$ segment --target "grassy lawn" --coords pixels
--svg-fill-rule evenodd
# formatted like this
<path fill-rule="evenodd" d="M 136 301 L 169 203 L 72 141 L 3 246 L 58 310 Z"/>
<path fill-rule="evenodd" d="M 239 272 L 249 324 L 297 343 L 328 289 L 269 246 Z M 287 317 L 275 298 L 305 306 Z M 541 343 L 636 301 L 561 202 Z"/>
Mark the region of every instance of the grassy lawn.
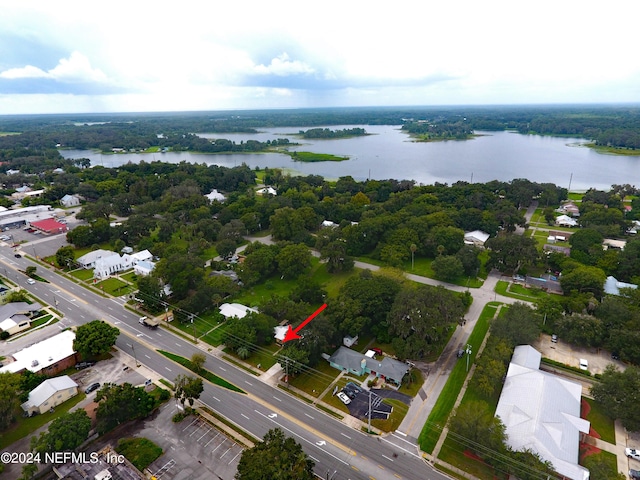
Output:
<path fill-rule="evenodd" d="M 241 393 L 246 393 L 246 392 L 220 377 L 205 369 L 196 370 L 194 366 L 190 360 L 175 354 L 160 350 L 156 350 L 161 354 L 199 375 L 214 384 L 233 391 Z"/>
<path fill-rule="evenodd" d="M 129 273 L 123 274 L 120 275 L 120 278 L 128 282 L 135 284 L 137 280 L 137 276 L 134 271 L 130 271 Z"/>
<path fill-rule="evenodd" d="M 499 294 L 520 300 L 532 302 L 536 302 L 541 299 L 549 296 L 550 294 L 543 291 L 543 290 L 531 288 L 525 288 L 524 286 L 517 284 L 513 284 L 509 282 L 500 280 L 495 287 L 495 291 Z"/>
<path fill-rule="evenodd" d="M 142 471 L 146 468 L 163 453 L 162 448 L 146 438 L 129 438 L 125 439 L 120 439 L 115 450 L 126 457 L 138 470 Z"/>
<path fill-rule="evenodd" d="M 132 286 L 124 282 L 117 278 L 113 277 L 108 278 L 94 285 L 99 288 L 106 293 L 113 296 L 120 296 L 131 293 L 136 290 Z"/>
<path fill-rule="evenodd" d="M 443 461 L 464 471 L 473 476 L 473 478 L 501 480 L 505 480 L 509 477 L 503 473 L 496 471 L 490 466 L 481 461 L 467 456 L 462 453 L 465 447 L 458 443 L 450 440 L 451 436 L 448 436 L 442 447 L 438 458 Z"/>
<path fill-rule="evenodd" d="M 237 361 L 255 366 L 260 365 L 260 369 L 264 371 L 268 370 L 269 368 L 277 363 L 277 359 L 275 355 L 281 350 L 281 347 L 275 343 L 267 346 L 261 346 L 258 350 L 253 351 L 249 357 L 243 360 L 238 357 L 235 352 L 228 348 L 225 349 L 225 353 L 230 356 L 237 359 Z"/>
<path fill-rule="evenodd" d="M 446 424 L 455 402 L 467 376 L 466 364 L 466 360 L 457 362 L 452 370 L 446 383 L 423 428 L 418 440 L 421 449 L 428 453 L 432 452 L 441 434 L 441 430 Z M 468 342 L 472 347 L 472 354 L 470 359 L 470 365 L 473 361 L 479 348 L 487 333 L 490 321 L 493 317 L 496 311 L 496 303 L 490 301 L 485 307 L 476 324 Z"/>
<path fill-rule="evenodd" d="M 70 275 L 77 279 L 81 281 L 88 281 L 92 279 L 93 279 L 93 270 L 85 269 L 77 269 L 70 272 Z"/>
<path fill-rule="evenodd" d="M 424 378 L 420 370 L 413 368 L 409 373 L 403 380 L 403 382 L 399 390 L 399 392 L 410 396 L 415 397 L 422 386 L 424 382 Z"/>
<path fill-rule="evenodd" d="M 386 399 L 382 402 L 392 406 L 393 410 L 388 419 L 385 420 L 381 419 L 372 419 L 370 424 L 374 427 L 386 432 L 391 432 L 397 430 L 408 411 L 409 406 L 398 400 L 390 399 Z"/>
<path fill-rule="evenodd" d="M 340 372 L 340 371 L 330 366 L 328 362 L 322 360 L 312 371 L 300 374 L 289 378 L 289 384 L 315 397 L 317 397 L 334 381 Z"/>
<path fill-rule="evenodd" d="M 0 449 L 3 449 L 15 442 L 31 434 L 39 428 L 62 415 L 63 413 L 67 412 L 75 405 L 85 398 L 85 394 L 79 391 L 77 395 L 63 403 L 55 408 L 53 413 L 49 412 L 31 417 L 27 418 L 20 417 L 14 426 L 3 432 L 0 438 Z"/>
<path fill-rule="evenodd" d="M 597 432 L 604 441 L 615 444 L 615 433 L 614 420 L 607 415 L 607 413 L 600 404 L 589 398 L 583 397 L 583 400 L 587 402 L 591 408 L 589 412 L 586 416 L 586 418 L 591 424 L 591 428 Z"/>

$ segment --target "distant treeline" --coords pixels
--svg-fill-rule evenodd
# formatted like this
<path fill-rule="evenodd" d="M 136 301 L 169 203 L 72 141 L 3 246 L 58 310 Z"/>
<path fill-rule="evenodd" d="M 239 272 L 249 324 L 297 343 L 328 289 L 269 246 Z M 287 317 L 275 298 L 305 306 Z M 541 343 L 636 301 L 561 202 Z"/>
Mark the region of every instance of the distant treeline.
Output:
<path fill-rule="evenodd" d="M 365 136 L 367 134 L 364 128 L 354 128 L 338 130 L 333 130 L 326 128 L 314 128 L 306 131 L 300 131 L 299 133 L 303 138 L 310 139 L 325 139 L 344 138 L 356 136 Z"/>
<path fill-rule="evenodd" d="M 226 133 L 235 132 L 254 133 L 261 128 L 284 127 L 315 127 L 304 133 L 309 138 L 335 138 L 348 135 L 362 135 L 361 129 L 329 130 L 326 125 L 401 125 L 407 131 L 432 138 L 468 138 L 471 131 L 512 129 L 525 134 L 569 135 L 592 140 L 598 145 L 635 149 L 640 149 L 640 106 L 507 106 L 501 107 L 475 106 L 461 107 L 405 107 L 282 110 L 145 114 L 108 114 L 0 116 L 0 132 L 14 132 L 22 134 L 0 136 L 0 149 L 36 148 L 42 151 L 62 146 L 83 149 L 96 148 L 107 152 L 110 148 L 143 149 L 155 146 L 202 151 L 216 151 L 216 145 L 205 139 L 199 139 L 196 133 Z M 252 150 L 254 146 L 237 148 Z"/>

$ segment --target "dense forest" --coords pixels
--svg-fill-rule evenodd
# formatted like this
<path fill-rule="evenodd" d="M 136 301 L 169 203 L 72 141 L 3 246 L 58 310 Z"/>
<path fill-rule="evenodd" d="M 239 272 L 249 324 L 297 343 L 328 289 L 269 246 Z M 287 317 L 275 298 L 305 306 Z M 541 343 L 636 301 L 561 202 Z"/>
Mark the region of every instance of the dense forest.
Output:
<path fill-rule="evenodd" d="M 211 141 L 198 137 L 197 133 L 256 133 L 260 128 L 281 127 L 316 127 L 332 125 L 399 125 L 410 133 L 425 135 L 430 139 L 467 138 L 473 131 L 512 129 L 524 134 L 569 135 L 590 139 L 597 145 L 629 149 L 640 149 L 640 106 L 512 106 L 506 107 L 470 106 L 466 107 L 407 107 L 281 110 L 147 114 L 84 114 L 70 115 L 6 116 L 0 117 L 0 132 L 12 132 L 17 134 L 0 136 L 0 150 L 23 148 L 45 150 L 58 146 L 83 149 L 93 148 L 109 151 L 113 148 L 144 149 L 154 146 L 174 149 L 209 152 L 226 151 L 253 151 L 266 148 L 266 145 L 233 146 L 233 150 L 221 140 Z M 312 128 L 305 134 L 322 135 L 326 138 L 337 138 L 346 133 L 353 135 L 354 131 L 332 131 L 326 128 Z"/>

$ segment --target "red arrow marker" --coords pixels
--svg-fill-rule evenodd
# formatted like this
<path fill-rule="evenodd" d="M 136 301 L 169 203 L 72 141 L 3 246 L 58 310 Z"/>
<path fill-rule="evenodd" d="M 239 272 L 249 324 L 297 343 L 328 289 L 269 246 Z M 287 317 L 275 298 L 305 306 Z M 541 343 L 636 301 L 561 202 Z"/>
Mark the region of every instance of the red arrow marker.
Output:
<path fill-rule="evenodd" d="M 283 343 L 292 340 L 302 338 L 296 333 L 299 331 L 307 324 L 312 320 L 327 307 L 327 304 L 324 304 L 319 308 L 304 321 L 294 330 L 292 328 L 289 324 L 288 329 L 283 340 Z"/>

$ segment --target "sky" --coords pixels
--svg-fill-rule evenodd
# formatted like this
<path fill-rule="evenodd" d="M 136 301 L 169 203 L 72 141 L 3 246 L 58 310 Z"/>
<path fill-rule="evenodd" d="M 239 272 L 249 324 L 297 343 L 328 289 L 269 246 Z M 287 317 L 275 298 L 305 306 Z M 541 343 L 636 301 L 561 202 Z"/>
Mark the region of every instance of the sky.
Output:
<path fill-rule="evenodd" d="M 112 0 L 108 1 L 35 0 L 0 0 L 0 114 L 175 111 L 360 106 L 525 104 L 573 103 L 640 103 L 640 57 L 638 53 L 637 0 L 539 0 L 534 2 L 491 0 L 406 0 L 398 2 L 374 0 L 272 1 Z"/>

